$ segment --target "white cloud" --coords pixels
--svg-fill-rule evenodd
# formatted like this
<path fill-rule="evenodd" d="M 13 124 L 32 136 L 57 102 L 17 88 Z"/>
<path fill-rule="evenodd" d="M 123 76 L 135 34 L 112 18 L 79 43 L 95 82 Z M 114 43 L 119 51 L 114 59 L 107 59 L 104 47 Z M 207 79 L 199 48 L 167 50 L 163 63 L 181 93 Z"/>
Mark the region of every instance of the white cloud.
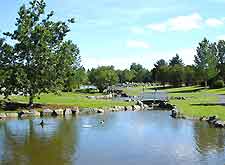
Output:
<path fill-rule="evenodd" d="M 130 31 L 133 33 L 138 34 L 143 34 L 144 33 L 144 29 L 139 27 L 133 27 L 131 29 L 130 27 Z"/>
<path fill-rule="evenodd" d="M 187 16 L 179 16 L 168 20 L 168 22 L 169 30 L 174 31 L 189 31 L 195 29 L 199 29 L 201 27 L 202 21 L 203 20 L 201 16 L 197 13 L 194 13 L 194 14 Z"/>
<path fill-rule="evenodd" d="M 207 25 L 211 27 L 215 27 L 223 25 L 224 23 L 221 18 L 221 21 L 220 19 L 212 18 L 210 18 L 205 21 L 206 25 Z"/>
<path fill-rule="evenodd" d="M 195 29 L 199 29 L 201 27 L 203 19 L 198 13 L 193 13 L 193 14 L 185 16 L 179 16 L 172 18 L 171 18 L 164 22 L 154 24 L 150 24 L 145 27 L 148 28 L 152 30 L 161 32 L 170 31 L 189 31 Z"/>
<path fill-rule="evenodd" d="M 128 40 L 126 44 L 128 46 L 126 47 L 133 48 L 146 48 L 144 49 L 150 48 L 150 45 L 147 43 L 143 41 L 137 40 Z"/>

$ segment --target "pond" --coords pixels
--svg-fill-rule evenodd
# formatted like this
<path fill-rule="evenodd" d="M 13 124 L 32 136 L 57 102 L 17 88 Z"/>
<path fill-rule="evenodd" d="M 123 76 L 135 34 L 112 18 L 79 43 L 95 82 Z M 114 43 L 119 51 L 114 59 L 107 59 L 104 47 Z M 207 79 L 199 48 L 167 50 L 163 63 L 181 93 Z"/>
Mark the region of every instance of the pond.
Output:
<path fill-rule="evenodd" d="M 43 118 L 46 125 L 42 128 L 39 124 L 42 119 L 32 119 L 16 120 L 0 121 L 0 165 L 8 164 L 27 165 L 63 165 L 136 165 L 147 165 L 151 164 L 156 165 L 171 165 L 210 164 L 221 165 L 225 164 L 225 129 L 217 129 L 209 127 L 207 123 L 187 120 L 176 120 L 169 117 L 169 112 L 153 111 L 147 111 L 145 112 L 129 112 L 107 113 L 100 115 L 79 116 L 74 118 Z M 100 120 L 105 120 L 104 124 L 99 123 Z"/>

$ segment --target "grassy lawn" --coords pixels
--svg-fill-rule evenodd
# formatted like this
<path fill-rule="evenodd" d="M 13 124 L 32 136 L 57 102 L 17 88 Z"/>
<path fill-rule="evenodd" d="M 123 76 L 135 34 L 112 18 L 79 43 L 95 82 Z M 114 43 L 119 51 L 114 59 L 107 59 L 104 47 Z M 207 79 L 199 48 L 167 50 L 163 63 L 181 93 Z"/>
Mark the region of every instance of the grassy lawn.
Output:
<path fill-rule="evenodd" d="M 200 87 L 194 86 L 192 87 L 172 88 L 166 90 L 169 94 L 169 96 L 179 97 L 180 96 L 187 98 L 184 100 L 180 100 L 172 99 L 171 98 L 170 103 L 175 104 L 182 113 L 188 116 L 192 117 L 196 117 L 207 116 L 216 115 L 220 118 L 224 120 L 225 120 L 225 106 L 224 106 L 217 104 L 219 102 L 219 98 L 215 95 L 211 95 L 214 94 L 225 94 L 225 89 L 204 89 Z"/>
<path fill-rule="evenodd" d="M 70 92 L 72 93 L 61 93 L 61 95 L 49 94 L 42 94 L 38 100 L 37 97 L 34 101 L 35 103 L 52 105 L 71 106 L 76 106 L 84 108 L 100 108 L 118 106 L 125 106 L 133 104 L 134 103 L 130 103 L 121 101 L 103 100 L 99 100 L 91 99 L 86 98 L 86 96 L 91 95 L 100 95 L 98 94 L 90 94 L 74 93 Z M 11 96 L 10 98 L 12 102 L 23 103 L 28 103 L 28 97 L 20 96 Z"/>
<path fill-rule="evenodd" d="M 158 87 L 163 89 L 159 90 L 167 91 L 170 97 L 185 97 L 185 100 L 180 100 L 172 99 L 171 98 L 170 103 L 176 105 L 179 110 L 184 114 L 191 117 L 196 117 L 207 116 L 216 115 L 220 118 L 224 120 L 225 120 L 225 106 L 224 106 L 217 104 L 219 100 L 219 98 L 215 95 L 218 94 L 224 94 L 225 96 L 225 88 L 219 89 L 205 89 L 201 87 L 197 86 L 192 86 L 190 87 L 170 88 L 169 87 L 164 89 L 160 87 Z M 143 87 L 135 87 L 133 88 L 126 88 L 124 91 L 128 93 L 130 95 L 139 95 L 142 91 L 143 93 Z M 153 91 L 152 89 L 156 87 L 149 87 L 144 91 Z"/>
<path fill-rule="evenodd" d="M 150 87 L 136 86 L 138 87 L 132 87 L 124 88 L 124 90 L 123 91 L 130 96 L 139 96 L 141 92 L 142 93 L 143 92 L 143 88 L 144 88 L 144 92 L 148 92 L 153 91 Z"/>

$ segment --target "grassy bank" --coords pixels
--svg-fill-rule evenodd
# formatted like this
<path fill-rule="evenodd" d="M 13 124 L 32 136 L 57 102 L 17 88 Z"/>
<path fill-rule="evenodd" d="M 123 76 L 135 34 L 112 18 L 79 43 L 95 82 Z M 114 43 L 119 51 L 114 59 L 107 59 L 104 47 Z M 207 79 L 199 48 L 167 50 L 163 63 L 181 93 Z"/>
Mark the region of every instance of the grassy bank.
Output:
<path fill-rule="evenodd" d="M 149 92 L 153 91 L 152 87 L 146 86 L 147 87 L 142 86 L 138 86 L 136 87 L 132 87 L 124 88 L 124 90 L 123 91 L 130 96 L 136 96 L 140 95 L 141 92 L 142 94 L 143 90 L 145 92 Z"/>
<path fill-rule="evenodd" d="M 220 99 L 217 95 L 225 95 L 225 88 L 219 89 L 205 89 L 201 87 L 197 86 L 192 86 L 190 87 L 170 88 L 171 87 L 162 88 L 164 87 L 159 87 L 159 89 L 163 91 L 167 91 L 169 96 L 172 97 L 185 97 L 185 100 L 170 99 L 170 103 L 176 105 L 177 107 L 184 115 L 192 117 L 196 117 L 207 116 L 216 115 L 220 118 L 224 120 L 225 120 L 225 106 L 221 104 Z M 136 88 L 129 89 L 125 89 L 125 92 L 127 92 L 133 95 L 139 95 L 142 91 L 143 93 L 143 87 L 134 87 Z M 146 91 L 154 91 L 152 90 L 156 87 L 150 87 L 145 90 Z"/>
<path fill-rule="evenodd" d="M 59 107 L 68 106 L 75 106 L 83 108 L 100 108 L 118 106 L 125 106 L 133 104 L 134 103 L 130 103 L 121 101 L 103 100 L 89 99 L 85 96 L 94 95 L 101 95 L 99 94 L 88 94 L 78 93 L 74 93 L 70 92 L 72 93 L 61 93 L 60 95 L 50 94 L 42 94 L 38 100 L 37 97 L 34 101 L 35 103 L 52 106 L 56 106 L 58 105 Z M 28 97 L 20 96 L 12 96 L 8 98 L 10 98 L 11 102 L 22 103 L 28 103 Z"/>
<path fill-rule="evenodd" d="M 185 97 L 185 100 L 170 99 L 170 103 L 175 104 L 180 111 L 185 115 L 192 117 L 210 116 L 215 115 L 224 120 L 225 120 L 225 106 L 221 104 L 219 98 L 216 94 L 225 94 L 225 89 L 204 89 L 200 87 L 185 87 L 181 88 L 176 88 L 166 89 L 166 91 L 168 91 L 170 97 Z"/>

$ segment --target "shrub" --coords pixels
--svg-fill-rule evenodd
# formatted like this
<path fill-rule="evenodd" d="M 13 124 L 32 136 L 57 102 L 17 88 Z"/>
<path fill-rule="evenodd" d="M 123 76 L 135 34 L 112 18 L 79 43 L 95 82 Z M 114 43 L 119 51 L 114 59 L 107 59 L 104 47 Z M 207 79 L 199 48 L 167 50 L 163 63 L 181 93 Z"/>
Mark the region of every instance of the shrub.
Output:
<path fill-rule="evenodd" d="M 215 80 L 217 81 L 213 82 L 211 88 L 218 89 L 219 88 L 223 88 L 224 86 L 224 81 L 222 80 Z"/>

